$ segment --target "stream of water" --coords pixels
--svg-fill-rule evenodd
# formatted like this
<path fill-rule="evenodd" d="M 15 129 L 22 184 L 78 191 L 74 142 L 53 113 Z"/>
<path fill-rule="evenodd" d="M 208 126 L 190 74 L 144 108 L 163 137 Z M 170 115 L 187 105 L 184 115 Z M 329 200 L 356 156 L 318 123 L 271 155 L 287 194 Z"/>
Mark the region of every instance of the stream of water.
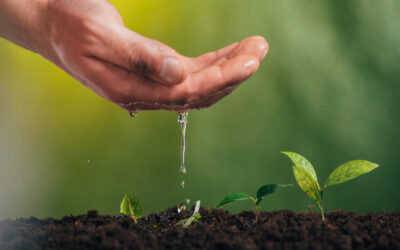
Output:
<path fill-rule="evenodd" d="M 187 171 L 185 166 L 185 162 L 186 142 L 186 131 L 188 119 L 188 112 L 178 112 L 178 119 L 177 121 L 180 126 L 181 140 L 181 164 L 179 170 L 181 174 L 185 175 Z M 180 204 L 179 204 L 177 209 L 178 213 L 185 210 L 187 205 L 191 204 L 190 203 L 190 199 L 186 198 L 184 202 Z M 129 112 L 129 115 L 133 118 L 137 117 L 138 112 Z M 181 188 L 184 189 L 185 185 L 185 182 L 183 178 L 180 183 Z"/>
<path fill-rule="evenodd" d="M 186 141 L 186 131 L 188 119 L 188 112 L 179 112 L 178 115 L 178 119 L 177 121 L 180 126 L 181 138 L 181 164 L 179 170 L 179 172 L 185 175 L 187 171 L 185 165 L 185 161 Z M 184 203 L 178 205 L 178 213 L 186 209 L 186 203 L 187 205 L 190 203 L 190 199 L 186 198 Z M 180 183 L 182 190 L 185 186 L 185 182 L 183 179 Z"/>

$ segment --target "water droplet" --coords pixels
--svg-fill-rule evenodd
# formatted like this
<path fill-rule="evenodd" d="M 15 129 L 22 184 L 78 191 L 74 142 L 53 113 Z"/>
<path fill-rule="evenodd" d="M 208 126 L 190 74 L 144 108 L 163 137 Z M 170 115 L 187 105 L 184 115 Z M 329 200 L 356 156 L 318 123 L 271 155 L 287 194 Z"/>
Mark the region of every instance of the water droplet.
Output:
<path fill-rule="evenodd" d="M 184 188 L 185 182 L 183 181 L 182 180 L 180 184 L 182 188 Z"/>
<path fill-rule="evenodd" d="M 137 116 L 138 112 L 129 112 L 129 115 L 132 117 L 130 118 L 135 118 Z"/>
<path fill-rule="evenodd" d="M 181 124 L 186 123 L 187 123 L 188 113 L 189 112 L 179 112 L 178 114 L 178 118 L 177 122 Z"/>
<path fill-rule="evenodd" d="M 186 205 L 182 204 L 179 204 L 177 208 L 177 212 L 180 213 L 186 210 Z"/>
<path fill-rule="evenodd" d="M 186 172 L 187 172 L 185 167 L 183 166 L 181 166 L 181 168 L 179 170 L 181 173 L 186 174 Z"/>

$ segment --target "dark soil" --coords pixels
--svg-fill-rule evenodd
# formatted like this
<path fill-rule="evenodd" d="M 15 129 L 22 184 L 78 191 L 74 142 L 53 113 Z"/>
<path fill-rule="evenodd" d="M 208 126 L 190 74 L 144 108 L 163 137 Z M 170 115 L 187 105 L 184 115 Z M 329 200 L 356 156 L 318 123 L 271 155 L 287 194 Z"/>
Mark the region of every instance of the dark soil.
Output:
<path fill-rule="evenodd" d="M 74 216 L 66 216 L 60 220 L 52 219 L 41 220 L 34 218 L 0 221 L 0 249 L 392 249 L 400 249 L 400 212 L 358 214 L 353 212 L 337 211 L 326 214 L 326 223 L 322 221 L 319 213 L 298 214 L 290 211 L 261 212 L 258 223 L 254 221 L 256 215 L 252 212 L 242 212 L 238 214 L 232 214 L 224 210 L 208 209 L 201 209 L 202 221 L 192 224 L 187 230 L 175 225 L 181 219 L 190 215 L 189 210 L 183 214 L 177 214 L 173 208 L 138 220 L 136 225 L 131 218 L 124 216 L 99 216 L 96 211 L 89 211 L 86 215 Z"/>

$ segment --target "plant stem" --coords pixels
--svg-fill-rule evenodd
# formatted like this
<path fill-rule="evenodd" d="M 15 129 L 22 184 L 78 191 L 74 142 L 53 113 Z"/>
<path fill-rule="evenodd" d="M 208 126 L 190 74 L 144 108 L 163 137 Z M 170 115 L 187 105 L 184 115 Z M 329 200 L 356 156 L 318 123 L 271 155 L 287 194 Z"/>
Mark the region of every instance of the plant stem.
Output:
<path fill-rule="evenodd" d="M 256 205 L 256 216 L 255 221 L 258 222 L 259 212 L 260 214 L 260 209 L 258 205 Z"/>
<path fill-rule="evenodd" d="M 318 202 L 318 205 L 321 211 L 322 220 L 325 221 L 324 213 L 323 202 L 323 190 L 321 190 L 320 193 L 320 202 Z"/>
<path fill-rule="evenodd" d="M 321 211 L 322 220 L 325 221 L 324 212 L 323 206 L 321 205 L 319 205 L 319 207 Z"/>
<path fill-rule="evenodd" d="M 129 207 L 131 215 L 131 217 L 134 221 L 136 225 L 137 224 L 137 220 L 132 206 L 129 202 Z"/>

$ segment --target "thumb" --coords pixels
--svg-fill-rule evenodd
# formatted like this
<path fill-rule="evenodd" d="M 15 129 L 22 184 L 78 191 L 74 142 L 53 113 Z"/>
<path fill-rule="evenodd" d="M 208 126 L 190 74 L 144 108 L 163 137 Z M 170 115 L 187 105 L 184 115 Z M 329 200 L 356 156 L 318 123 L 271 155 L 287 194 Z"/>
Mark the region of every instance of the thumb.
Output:
<path fill-rule="evenodd" d="M 166 45 L 158 41 L 144 37 L 124 27 L 124 32 L 119 32 L 118 36 L 112 36 L 112 38 L 119 37 L 117 41 L 113 40 L 112 45 L 113 49 L 110 51 L 108 60 L 125 68 L 135 73 L 143 76 L 163 84 L 169 85 L 178 84 L 184 81 L 187 76 L 187 68 L 182 56 L 173 49 Z"/>

